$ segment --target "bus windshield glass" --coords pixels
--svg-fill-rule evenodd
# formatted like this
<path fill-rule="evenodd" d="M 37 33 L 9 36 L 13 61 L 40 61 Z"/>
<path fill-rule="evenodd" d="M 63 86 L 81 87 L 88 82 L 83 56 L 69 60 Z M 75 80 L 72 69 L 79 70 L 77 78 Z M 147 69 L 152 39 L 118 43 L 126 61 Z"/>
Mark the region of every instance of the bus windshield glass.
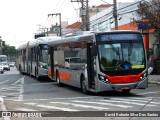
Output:
<path fill-rule="evenodd" d="M 7 57 L 0 57 L 0 62 L 6 62 L 7 61 Z"/>
<path fill-rule="evenodd" d="M 45 45 L 40 45 L 40 52 L 39 50 L 40 54 L 40 62 L 42 62 L 47 63 L 48 61 L 48 45 L 44 44 Z"/>
<path fill-rule="evenodd" d="M 122 40 L 124 42 L 117 41 L 119 42 L 113 41 L 115 42 L 103 42 L 98 45 L 98 50 L 100 62 L 100 68 L 104 71 L 127 70 L 140 69 L 144 69 L 145 67 L 145 56 L 144 51 L 143 42 L 131 40 L 126 41 Z"/>

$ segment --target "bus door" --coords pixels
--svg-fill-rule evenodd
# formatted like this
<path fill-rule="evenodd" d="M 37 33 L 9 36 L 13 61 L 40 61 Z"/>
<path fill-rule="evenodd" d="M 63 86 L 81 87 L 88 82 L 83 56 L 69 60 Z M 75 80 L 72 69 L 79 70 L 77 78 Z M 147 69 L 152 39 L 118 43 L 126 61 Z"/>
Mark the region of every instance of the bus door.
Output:
<path fill-rule="evenodd" d="M 88 43 L 87 46 L 87 66 L 88 78 L 88 82 L 89 88 L 95 89 L 95 82 L 94 75 L 95 77 L 94 66 L 94 57 L 91 53 L 91 50 L 93 50 L 92 47 L 93 47 L 93 43 Z"/>
<path fill-rule="evenodd" d="M 25 71 L 26 59 L 26 50 L 22 50 L 22 62 L 23 60 L 22 67 L 22 71 Z"/>
<path fill-rule="evenodd" d="M 54 78 L 54 56 L 53 47 L 50 47 L 50 60 L 51 72 L 51 77 Z"/>

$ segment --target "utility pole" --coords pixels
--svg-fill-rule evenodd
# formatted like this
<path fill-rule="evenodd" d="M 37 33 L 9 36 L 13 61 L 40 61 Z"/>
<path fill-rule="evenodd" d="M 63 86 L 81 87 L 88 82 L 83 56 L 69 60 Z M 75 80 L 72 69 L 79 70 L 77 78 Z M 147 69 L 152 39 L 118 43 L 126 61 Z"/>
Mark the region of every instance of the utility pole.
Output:
<path fill-rule="evenodd" d="M 54 14 L 48 14 L 48 17 L 53 16 L 51 17 L 56 16 L 56 17 L 59 16 L 59 23 L 60 24 L 56 23 L 56 26 L 54 26 L 59 28 L 59 36 L 62 36 L 62 32 L 61 28 L 62 30 L 61 25 L 61 13 L 56 13 Z M 58 35 L 58 34 L 57 33 L 57 35 Z"/>
<path fill-rule="evenodd" d="M 118 18 L 117 11 L 117 0 L 113 0 L 113 16 L 115 20 L 115 30 L 118 30 L 118 21 L 117 16 Z"/>
<path fill-rule="evenodd" d="M 48 29 L 47 27 L 40 24 L 38 24 L 39 28 L 39 30 L 42 30 L 44 35 L 47 36 L 48 36 L 48 31 L 49 27 Z"/>
<path fill-rule="evenodd" d="M 80 12 L 80 16 L 82 21 L 81 28 L 83 31 L 89 31 L 90 29 L 89 23 L 90 25 L 89 18 L 89 0 L 71 0 L 71 2 L 80 2 L 81 4 Z"/>

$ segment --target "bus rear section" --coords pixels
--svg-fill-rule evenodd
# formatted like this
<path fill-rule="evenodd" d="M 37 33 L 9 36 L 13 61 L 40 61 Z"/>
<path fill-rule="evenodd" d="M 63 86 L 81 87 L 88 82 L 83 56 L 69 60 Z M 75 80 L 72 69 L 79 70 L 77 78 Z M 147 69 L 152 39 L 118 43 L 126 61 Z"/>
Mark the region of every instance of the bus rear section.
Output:
<path fill-rule="evenodd" d="M 61 83 L 70 85 L 76 87 L 81 88 L 84 93 L 86 93 L 89 91 L 95 92 L 99 92 L 113 90 L 121 90 L 124 92 L 128 92 L 132 89 L 144 89 L 148 87 L 148 77 L 147 70 L 146 57 L 143 40 L 141 33 L 134 31 L 113 31 L 109 32 L 92 33 L 88 35 L 83 35 L 67 38 L 63 38 L 63 39 L 48 43 L 50 47 L 49 64 L 50 70 L 49 74 L 50 78 L 56 79 L 57 83 L 61 85 Z"/>

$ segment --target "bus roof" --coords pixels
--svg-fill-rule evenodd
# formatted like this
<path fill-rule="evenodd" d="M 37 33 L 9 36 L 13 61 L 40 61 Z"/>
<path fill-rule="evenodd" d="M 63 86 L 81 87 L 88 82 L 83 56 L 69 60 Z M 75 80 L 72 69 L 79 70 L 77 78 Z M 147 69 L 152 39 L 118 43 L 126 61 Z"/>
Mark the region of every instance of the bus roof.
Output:
<path fill-rule="evenodd" d="M 32 47 L 42 44 L 48 44 L 48 42 L 53 40 L 56 39 L 60 39 L 61 37 L 56 36 L 54 37 L 40 37 L 34 40 L 35 41 L 30 41 L 24 44 L 23 44 L 16 49 L 19 50 L 26 49 L 28 47 Z"/>
<path fill-rule="evenodd" d="M 93 39 L 93 33 L 90 34 L 82 35 L 81 35 L 69 37 L 66 38 L 56 39 L 48 42 L 48 44 L 52 46 L 53 45 L 61 43 L 75 42 L 86 41 L 92 41 Z"/>
<path fill-rule="evenodd" d="M 48 43 L 50 46 L 62 43 L 76 42 L 85 41 L 89 41 L 87 42 L 92 41 L 93 41 L 93 39 L 96 34 L 111 33 L 116 33 L 125 32 L 140 33 L 139 31 L 125 30 L 112 30 L 114 31 L 109 31 L 103 32 L 105 31 L 101 32 L 103 31 L 93 32 L 93 31 L 87 34 L 74 36 L 68 37 L 67 38 L 55 39 L 51 41 L 48 42 Z"/>
<path fill-rule="evenodd" d="M 0 55 L 0 57 L 7 57 L 7 55 Z"/>

